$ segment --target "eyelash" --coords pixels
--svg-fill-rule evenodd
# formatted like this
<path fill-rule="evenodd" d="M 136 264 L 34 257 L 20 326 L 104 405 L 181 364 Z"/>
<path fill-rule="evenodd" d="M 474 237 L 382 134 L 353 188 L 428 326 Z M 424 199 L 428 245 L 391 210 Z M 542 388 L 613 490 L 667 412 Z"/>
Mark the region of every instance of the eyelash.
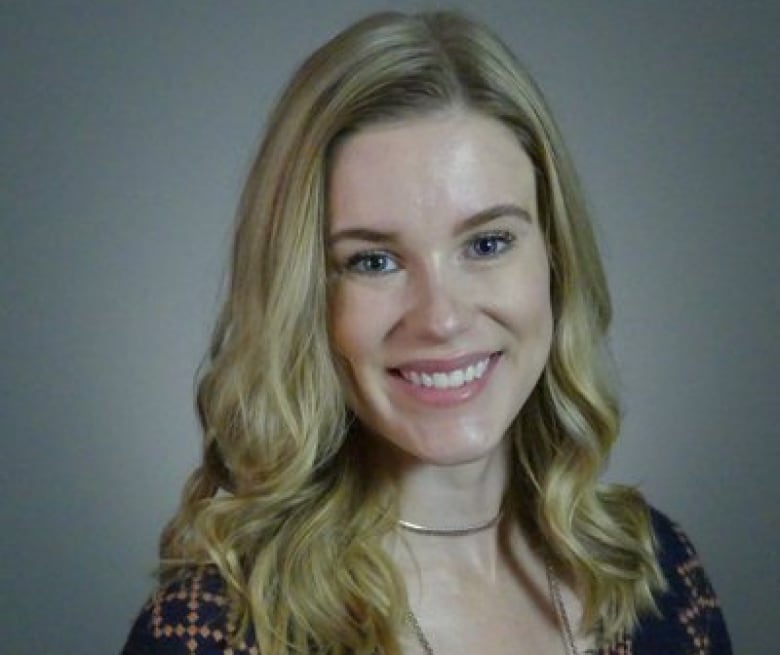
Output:
<path fill-rule="evenodd" d="M 514 245 L 515 237 L 512 233 L 505 231 L 495 231 L 486 233 L 476 234 L 469 242 L 469 248 L 473 248 L 478 242 L 488 240 L 499 241 L 503 243 L 503 247 L 493 252 L 476 256 L 477 259 L 491 259 L 500 255 L 510 249 Z"/>
<path fill-rule="evenodd" d="M 348 258 L 345 263 L 344 268 L 347 272 L 373 276 L 384 275 L 395 271 L 397 269 L 389 270 L 368 270 L 370 269 L 360 268 L 373 258 L 382 258 L 388 261 L 392 260 L 393 256 L 384 251 L 378 250 L 370 250 L 356 253 Z"/>
<path fill-rule="evenodd" d="M 377 276 L 385 275 L 395 272 L 399 267 L 393 255 L 384 250 L 368 250 L 357 252 L 348 258 L 343 267 L 345 271 L 362 275 Z M 477 234 L 467 242 L 465 249 L 472 252 L 467 257 L 479 260 L 484 260 L 496 258 L 514 246 L 515 236 L 509 232 L 502 231 Z M 475 254 L 474 249 L 479 242 L 489 240 L 502 243 L 495 251 L 481 254 Z M 372 258 L 384 260 L 385 263 L 393 261 L 396 266 L 389 270 L 385 268 L 378 270 L 366 269 L 365 266 Z"/>

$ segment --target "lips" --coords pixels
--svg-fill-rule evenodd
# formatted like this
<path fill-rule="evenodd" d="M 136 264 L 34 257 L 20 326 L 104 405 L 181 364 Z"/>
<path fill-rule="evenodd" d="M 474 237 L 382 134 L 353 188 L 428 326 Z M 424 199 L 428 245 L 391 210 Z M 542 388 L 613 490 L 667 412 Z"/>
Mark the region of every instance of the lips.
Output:
<path fill-rule="evenodd" d="M 467 366 L 448 371 L 444 370 L 425 371 L 418 369 L 403 368 L 399 370 L 400 375 L 405 379 L 415 385 L 428 388 L 433 387 L 440 389 L 457 388 L 476 379 L 480 379 L 487 369 L 490 359 L 489 355 Z"/>
<path fill-rule="evenodd" d="M 390 370 L 406 392 L 419 400 L 436 405 L 451 405 L 470 399 L 484 387 L 488 377 L 501 353 L 497 352 L 479 352 L 455 358 L 434 360 L 418 360 L 407 362 L 401 366 Z"/>

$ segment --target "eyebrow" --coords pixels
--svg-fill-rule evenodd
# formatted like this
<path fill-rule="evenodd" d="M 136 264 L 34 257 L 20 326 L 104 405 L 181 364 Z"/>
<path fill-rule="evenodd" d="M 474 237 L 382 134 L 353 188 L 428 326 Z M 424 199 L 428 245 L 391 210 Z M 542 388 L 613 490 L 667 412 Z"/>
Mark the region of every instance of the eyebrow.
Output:
<path fill-rule="evenodd" d="M 455 229 L 455 236 L 459 235 L 498 218 L 506 216 L 513 216 L 530 223 L 532 219 L 529 213 L 518 205 L 510 203 L 494 205 L 479 211 L 460 222 Z M 332 246 L 339 241 L 349 239 L 372 242 L 391 242 L 398 241 L 398 232 L 383 231 L 360 227 L 342 229 L 328 237 L 328 245 Z"/>

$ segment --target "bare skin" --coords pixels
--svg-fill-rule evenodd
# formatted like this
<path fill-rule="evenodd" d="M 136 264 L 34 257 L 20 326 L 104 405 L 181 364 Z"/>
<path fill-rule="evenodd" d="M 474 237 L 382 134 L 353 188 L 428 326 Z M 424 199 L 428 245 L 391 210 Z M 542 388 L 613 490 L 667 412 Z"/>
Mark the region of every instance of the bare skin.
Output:
<path fill-rule="evenodd" d="M 399 488 L 401 517 L 428 526 L 465 526 L 483 522 L 498 513 L 507 482 L 508 458 L 506 432 L 532 391 L 548 357 L 552 332 L 549 271 L 545 242 L 538 222 L 534 168 L 512 132 L 496 120 L 454 108 L 449 112 L 366 128 L 348 139 L 334 156 L 329 205 L 330 256 L 334 272 L 330 302 L 332 335 L 351 408 L 374 438 L 374 460 Z M 401 533 L 391 536 L 385 545 L 405 579 L 412 607 L 436 655 L 547 655 L 567 652 L 550 597 L 543 560 L 532 551 L 520 530 L 507 520 L 500 526 L 467 536 L 445 537 Z M 576 627 L 582 612 L 572 590 L 562 588 L 570 623 Z M 423 652 L 411 630 L 403 639 L 408 655 Z"/>
<path fill-rule="evenodd" d="M 411 607 L 435 653 L 509 655 L 547 655 L 568 653 L 550 594 L 545 562 L 530 546 L 518 526 L 508 519 L 499 524 L 482 532 L 464 536 L 435 536 L 401 532 L 391 535 L 385 544 L 405 579 Z M 450 526 L 476 524 L 498 514 L 502 495 L 506 457 L 504 447 L 488 462 L 475 463 L 469 471 L 406 464 L 406 482 L 401 484 L 401 514 L 406 519 L 423 525 Z M 561 594 L 579 654 L 594 647 L 594 638 L 576 633 L 582 612 L 581 603 L 570 587 L 560 582 Z M 403 638 L 404 650 L 408 655 L 424 655 L 423 649 L 411 628 Z"/>
<path fill-rule="evenodd" d="M 466 537 L 403 536 L 404 544 L 396 538 L 388 547 L 404 576 L 412 608 L 435 653 L 545 654 L 566 653 L 562 632 L 551 601 L 543 562 L 530 550 L 517 530 L 505 525 L 503 529 L 510 531 L 503 544 L 497 528 Z M 581 613 L 581 605 L 569 588 L 562 588 L 569 622 L 576 626 Z M 424 652 L 411 631 L 405 640 L 405 651 L 411 654 Z M 579 652 L 592 647 L 592 640 L 579 638 L 575 641 Z"/>

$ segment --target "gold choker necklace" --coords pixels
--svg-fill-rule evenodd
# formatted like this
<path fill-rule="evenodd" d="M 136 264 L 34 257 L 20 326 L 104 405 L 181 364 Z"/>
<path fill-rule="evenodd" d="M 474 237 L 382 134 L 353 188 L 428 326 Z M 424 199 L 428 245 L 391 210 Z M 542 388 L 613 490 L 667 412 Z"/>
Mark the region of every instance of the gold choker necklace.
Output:
<path fill-rule="evenodd" d="M 499 511 L 497 515 L 484 522 L 467 526 L 451 527 L 434 527 L 426 526 L 399 519 L 397 523 L 399 527 L 407 531 L 422 535 L 437 536 L 464 536 L 480 532 L 488 529 L 496 525 L 502 518 L 503 512 Z"/>

